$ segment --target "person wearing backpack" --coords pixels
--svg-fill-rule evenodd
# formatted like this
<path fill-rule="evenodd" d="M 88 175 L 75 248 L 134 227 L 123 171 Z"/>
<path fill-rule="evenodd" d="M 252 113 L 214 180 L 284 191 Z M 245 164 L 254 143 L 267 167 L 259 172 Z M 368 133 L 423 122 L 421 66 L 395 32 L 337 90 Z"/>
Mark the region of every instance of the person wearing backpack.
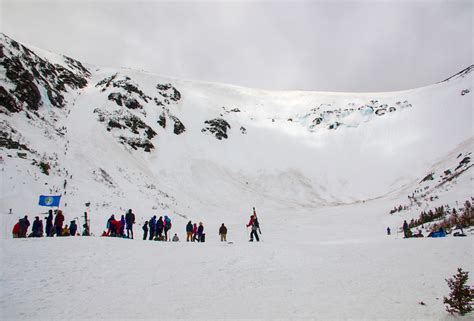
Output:
<path fill-rule="evenodd" d="M 187 236 L 186 240 L 187 242 L 192 241 L 193 235 L 193 226 L 191 221 L 190 220 L 186 226 L 186 230 Z"/>
<path fill-rule="evenodd" d="M 164 224 L 163 229 L 164 227 L 165 241 L 169 240 L 168 239 L 168 232 L 171 228 L 172 224 L 171 223 L 171 219 L 167 216 L 165 216 L 164 219 Z"/>
<path fill-rule="evenodd" d="M 69 232 L 70 230 L 70 235 L 72 236 L 76 236 L 77 229 L 77 225 L 75 220 L 71 221 L 70 220 Z"/>
<path fill-rule="evenodd" d="M 259 231 L 261 235 L 261 233 L 258 220 L 256 216 L 257 215 L 251 215 L 249 223 L 245 226 L 250 227 L 251 227 L 250 242 L 253 242 L 254 236 L 256 240 L 258 243 L 259 241 L 259 237 L 257 231 Z"/>

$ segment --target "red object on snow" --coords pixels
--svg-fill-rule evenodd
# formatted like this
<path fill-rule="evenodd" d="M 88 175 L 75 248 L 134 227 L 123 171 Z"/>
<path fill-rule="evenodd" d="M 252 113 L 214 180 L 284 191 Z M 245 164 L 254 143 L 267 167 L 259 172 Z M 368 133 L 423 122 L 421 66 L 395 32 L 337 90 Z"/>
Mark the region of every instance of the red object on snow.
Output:
<path fill-rule="evenodd" d="M 18 223 L 16 223 L 13 228 L 12 233 L 15 234 L 19 234 L 20 230 L 20 224 Z"/>

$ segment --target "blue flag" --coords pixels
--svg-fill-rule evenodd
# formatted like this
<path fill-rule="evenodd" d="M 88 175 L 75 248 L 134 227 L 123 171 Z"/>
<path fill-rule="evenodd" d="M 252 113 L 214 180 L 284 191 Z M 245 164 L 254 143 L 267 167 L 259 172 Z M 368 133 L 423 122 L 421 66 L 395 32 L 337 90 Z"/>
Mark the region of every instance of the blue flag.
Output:
<path fill-rule="evenodd" d="M 40 195 L 39 200 L 39 204 L 40 206 L 57 207 L 59 206 L 61 196 L 48 196 Z"/>

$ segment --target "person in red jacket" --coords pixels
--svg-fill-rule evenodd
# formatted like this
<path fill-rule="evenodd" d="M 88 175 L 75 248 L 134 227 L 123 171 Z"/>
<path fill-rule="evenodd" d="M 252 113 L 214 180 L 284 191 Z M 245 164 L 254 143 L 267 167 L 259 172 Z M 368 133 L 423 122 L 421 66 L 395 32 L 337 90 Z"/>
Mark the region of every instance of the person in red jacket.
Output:
<path fill-rule="evenodd" d="M 64 219 L 65 219 L 63 214 L 61 210 L 57 210 L 57 211 L 54 224 L 55 226 L 56 231 L 56 235 L 57 237 L 62 236 L 62 231 Z"/>
<path fill-rule="evenodd" d="M 249 223 L 245 226 L 250 227 L 251 227 L 250 239 L 249 241 L 253 242 L 255 236 L 256 241 L 259 242 L 259 237 L 257 231 L 260 233 L 261 233 L 258 220 L 256 215 L 255 208 L 254 209 L 254 213 L 255 214 L 251 215 Z"/>
<path fill-rule="evenodd" d="M 14 226 L 12 231 L 13 237 L 14 238 L 19 238 L 20 236 L 20 222 L 21 221 L 17 222 Z"/>
<path fill-rule="evenodd" d="M 198 228 L 196 223 L 194 223 L 193 228 L 193 235 L 192 242 L 196 241 Z"/>

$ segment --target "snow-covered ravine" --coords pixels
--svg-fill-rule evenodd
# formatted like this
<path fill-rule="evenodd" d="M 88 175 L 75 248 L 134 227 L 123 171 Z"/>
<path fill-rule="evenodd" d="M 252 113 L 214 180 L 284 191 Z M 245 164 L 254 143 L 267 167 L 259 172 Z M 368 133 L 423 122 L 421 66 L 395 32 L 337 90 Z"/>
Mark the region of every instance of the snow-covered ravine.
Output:
<path fill-rule="evenodd" d="M 458 266 L 471 273 L 471 286 L 474 282 L 473 228 L 465 228 L 467 237 L 404 239 L 399 230 L 405 220 L 417 219 L 421 212 L 441 207 L 462 212 L 465 201 L 473 202 L 472 152 L 474 148 L 472 66 L 440 83 L 411 90 L 384 93 L 276 92 L 212 83 L 174 79 L 135 70 L 93 66 L 37 48 L 24 46 L 0 33 L 0 315 L 1 320 L 37 319 L 188 319 L 197 320 L 246 319 L 450 319 L 441 301 L 449 292 L 445 279 L 455 274 Z M 61 195 L 60 209 L 65 213 L 65 224 L 78 219 L 81 232 L 84 211 L 88 211 L 92 237 L 24 239 L 12 239 L 12 226 L 25 215 L 44 218 L 47 208 L 38 206 L 38 195 Z M 141 241 L 142 224 L 152 216 L 170 216 L 181 243 Z M 111 214 L 118 218 L 130 208 L 136 215 L 135 240 L 100 237 Z M 187 221 L 204 223 L 207 238 L 204 244 L 183 242 Z M 262 228 L 262 243 L 249 243 L 246 224 L 255 205 Z M 228 245 L 218 241 L 218 228 L 223 222 L 229 228 Z M 419 227 L 426 236 L 434 222 Z M 403 210 L 390 214 L 394 206 Z M 393 235 L 385 234 L 389 226 Z"/>

